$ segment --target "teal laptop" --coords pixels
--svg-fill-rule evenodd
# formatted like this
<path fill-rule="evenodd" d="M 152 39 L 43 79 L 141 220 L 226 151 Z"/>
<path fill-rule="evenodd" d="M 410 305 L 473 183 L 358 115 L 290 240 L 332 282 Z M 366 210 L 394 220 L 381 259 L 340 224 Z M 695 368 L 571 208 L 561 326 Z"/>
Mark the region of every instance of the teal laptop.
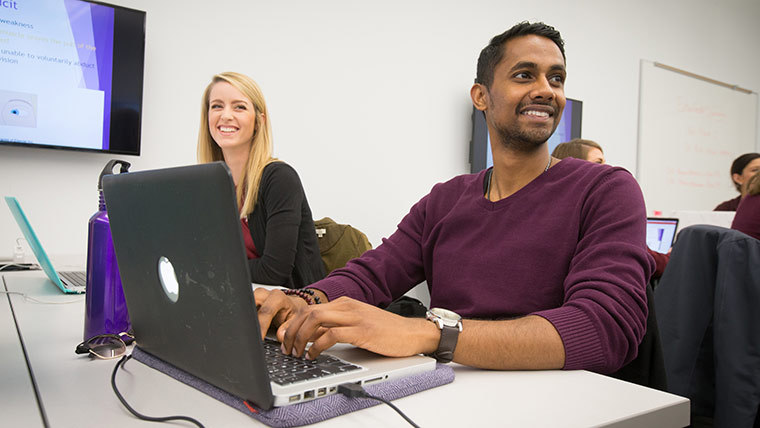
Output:
<path fill-rule="evenodd" d="M 56 271 L 41 244 L 30 224 L 18 201 L 15 197 L 6 196 L 5 200 L 11 211 L 28 244 L 31 248 L 40 266 L 51 281 L 61 289 L 64 293 L 71 294 L 80 294 L 85 292 L 86 280 L 85 272 L 79 271 Z"/>

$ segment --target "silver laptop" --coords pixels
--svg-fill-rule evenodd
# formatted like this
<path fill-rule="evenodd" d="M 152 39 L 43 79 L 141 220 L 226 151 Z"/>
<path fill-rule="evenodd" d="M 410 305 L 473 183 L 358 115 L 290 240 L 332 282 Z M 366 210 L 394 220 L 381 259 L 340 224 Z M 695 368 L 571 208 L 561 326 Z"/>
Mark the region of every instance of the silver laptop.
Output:
<path fill-rule="evenodd" d="M 59 271 L 54 268 L 21 207 L 17 199 L 14 197 L 5 196 L 5 200 L 13 215 L 26 240 L 33 252 L 40 266 L 50 280 L 63 292 L 69 294 L 80 294 L 85 292 L 86 284 L 86 272 L 82 271 Z"/>
<path fill-rule="evenodd" d="M 649 217 L 647 220 L 647 227 L 646 238 L 647 246 L 653 251 L 665 254 L 668 253 L 674 242 L 679 222 L 678 218 L 663 218 Z"/>
<path fill-rule="evenodd" d="M 223 162 L 191 166 L 105 176 L 103 188 L 127 305 L 138 346 L 143 350 L 215 386 L 265 409 L 307 401 L 336 393 L 338 385 L 351 382 L 364 384 L 398 378 L 435 369 L 435 360 L 429 357 L 389 358 L 344 345 L 331 349 L 315 361 L 327 365 L 315 368 L 306 360 L 283 356 L 278 344 L 262 343 L 231 174 Z M 289 361 L 276 363 L 301 365 L 298 376 L 290 376 L 268 364 L 271 356 Z"/>

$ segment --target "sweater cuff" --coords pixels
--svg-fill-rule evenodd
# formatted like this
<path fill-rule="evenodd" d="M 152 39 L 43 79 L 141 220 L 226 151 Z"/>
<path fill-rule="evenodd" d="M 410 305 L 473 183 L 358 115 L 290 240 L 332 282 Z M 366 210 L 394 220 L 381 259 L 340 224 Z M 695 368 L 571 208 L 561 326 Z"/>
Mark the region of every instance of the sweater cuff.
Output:
<path fill-rule="evenodd" d="M 563 342 L 565 353 L 565 361 L 564 370 L 576 370 L 581 369 L 599 372 L 606 366 L 604 354 L 600 339 L 593 325 L 586 314 L 579 309 L 571 306 L 564 306 L 559 308 L 538 312 L 533 314 L 547 319 L 557 330 Z"/>

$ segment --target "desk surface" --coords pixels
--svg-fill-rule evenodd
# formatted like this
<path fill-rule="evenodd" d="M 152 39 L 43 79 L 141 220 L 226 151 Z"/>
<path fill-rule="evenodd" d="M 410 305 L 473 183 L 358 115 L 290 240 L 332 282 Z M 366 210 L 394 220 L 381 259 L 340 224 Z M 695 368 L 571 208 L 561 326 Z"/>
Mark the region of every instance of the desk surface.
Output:
<path fill-rule="evenodd" d="M 455 365 L 456 378 L 453 383 L 394 401 L 396 405 L 421 426 L 479 426 L 496 424 L 513 426 L 580 427 L 598 426 L 635 427 L 643 426 L 682 427 L 689 424 L 689 403 L 687 399 L 585 371 L 542 371 L 530 372 L 486 371 Z M 119 403 L 110 386 L 110 375 L 116 363 L 76 355 L 73 348 L 83 339 L 84 297 L 63 295 L 40 272 L 4 273 L 9 290 L 22 292 L 48 302 L 74 302 L 63 304 L 41 304 L 28 301 L 17 295 L 10 296 L 51 426 L 79 426 L 84 416 L 91 421 L 107 421 L 112 427 L 145 426 L 145 422 L 135 419 Z M 128 402 L 139 411 L 150 416 L 183 415 L 194 417 L 208 426 L 239 426 L 258 423 L 250 417 L 136 361 L 130 361 L 117 376 L 117 384 Z M 323 422 L 317 426 L 408 426 L 404 420 L 385 405 L 366 409 Z M 9 384 L 4 381 L 0 387 L 1 396 L 34 394 L 30 391 L 8 391 Z M 3 420 L 26 426 L 25 413 L 12 412 L 12 420 L 4 416 Z M 7 415 L 11 401 L 2 400 L 0 410 Z"/>
<path fill-rule="evenodd" d="M 2 361 L 0 367 L 0 406 L 3 420 L 10 421 L 17 421 L 16 426 L 43 426 L 42 418 L 34 392 L 31 379 L 11 309 L 9 296 L 0 293 L 0 355 L 2 355 Z M 0 290 L 7 291 L 1 277 L 0 279 Z"/>

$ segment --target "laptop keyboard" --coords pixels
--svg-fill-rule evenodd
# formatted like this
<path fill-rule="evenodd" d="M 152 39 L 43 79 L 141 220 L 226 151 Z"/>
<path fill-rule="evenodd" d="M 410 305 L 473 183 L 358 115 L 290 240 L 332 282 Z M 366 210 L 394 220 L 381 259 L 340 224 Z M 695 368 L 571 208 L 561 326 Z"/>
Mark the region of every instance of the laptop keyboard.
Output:
<path fill-rule="evenodd" d="M 361 369 L 361 367 L 347 362 L 335 357 L 323 354 L 313 360 L 285 355 L 281 351 L 279 342 L 269 339 L 264 339 L 264 345 L 265 357 L 271 381 L 281 385 L 287 385 L 299 382 L 345 373 L 352 371 Z"/>
<path fill-rule="evenodd" d="M 65 285 L 71 288 L 86 288 L 86 276 L 85 272 L 79 271 L 62 271 L 58 273 L 59 277 L 64 280 Z"/>

